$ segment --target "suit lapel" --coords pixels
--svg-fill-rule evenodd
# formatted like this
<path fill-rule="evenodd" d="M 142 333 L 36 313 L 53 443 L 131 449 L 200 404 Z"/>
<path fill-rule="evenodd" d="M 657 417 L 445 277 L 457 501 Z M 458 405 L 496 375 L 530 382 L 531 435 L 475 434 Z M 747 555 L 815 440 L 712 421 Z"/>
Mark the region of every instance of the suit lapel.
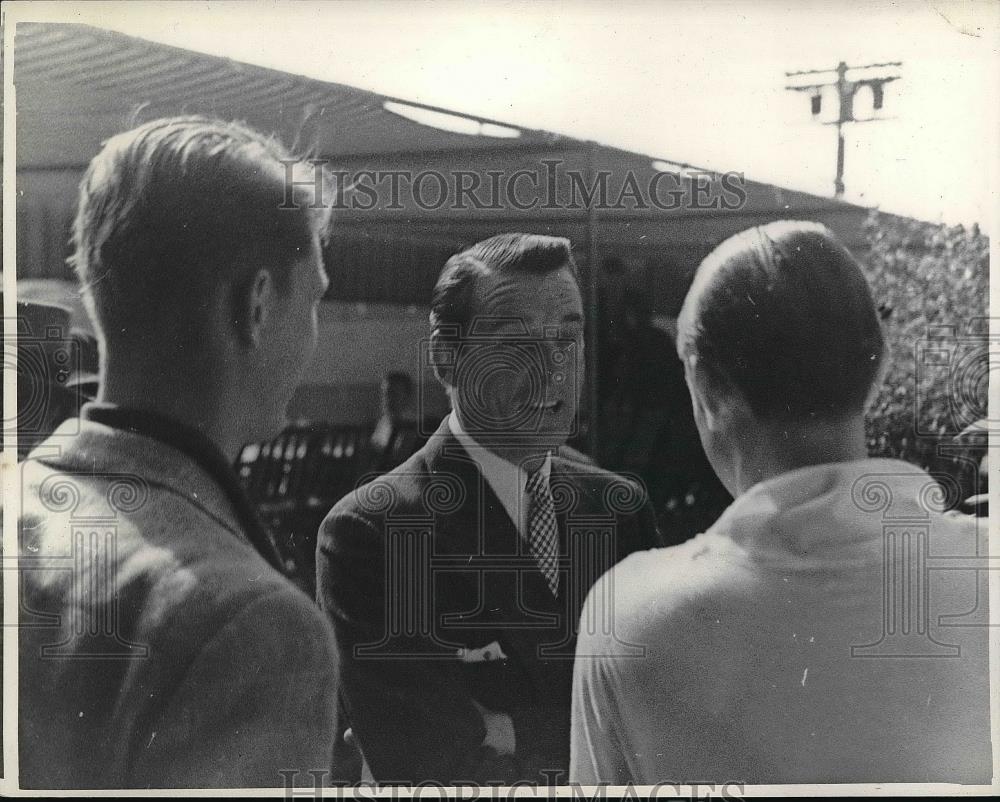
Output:
<path fill-rule="evenodd" d="M 537 658 L 537 643 L 550 641 L 561 626 L 560 604 L 552 595 L 542 574 L 535 564 L 528 545 L 520 536 L 516 525 L 486 479 L 475 460 L 452 435 L 445 420 L 426 452 L 430 473 L 444 481 L 456 481 L 463 489 L 463 500 L 452 513 L 435 516 L 436 553 L 469 557 L 469 566 L 451 586 L 462 589 L 466 613 L 457 625 L 469 635 L 476 634 L 478 640 L 490 640 L 495 635 L 505 646 L 505 652 L 530 670 Z"/>
<path fill-rule="evenodd" d="M 442 488 L 451 483 L 457 492 L 455 510 L 442 510 L 436 517 L 438 535 L 465 554 L 474 555 L 503 554 L 516 554 L 517 530 L 473 458 L 450 432 L 446 419 L 435 436 L 435 444 L 428 446 L 427 462 L 434 481 L 442 482 Z"/>

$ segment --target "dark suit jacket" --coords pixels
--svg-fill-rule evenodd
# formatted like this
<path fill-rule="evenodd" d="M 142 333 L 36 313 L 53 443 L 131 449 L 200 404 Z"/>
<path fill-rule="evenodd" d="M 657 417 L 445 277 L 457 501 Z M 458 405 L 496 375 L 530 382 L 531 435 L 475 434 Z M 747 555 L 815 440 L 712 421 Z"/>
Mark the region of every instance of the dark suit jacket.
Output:
<path fill-rule="evenodd" d="M 320 529 L 317 555 L 318 601 L 334 622 L 342 673 L 341 698 L 348 718 L 376 781 L 437 782 L 553 781 L 568 768 L 572 669 L 579 612 L 590 588 L 606 569 L 632 552 L 661 545 L 654 512 L 637 484 L 601 469 L 553 458 L 551 480 L 560 537 L 561 574 L 559 598 L 554 598 L 515 525 L 475 463 L 450 432 L 446 420 L 428 443 L 404 464 L 346 497 L 331 510 Z M 483 744 L 487 729 L 476 704 L 511 716 L 516 736 L 516 755 L 505 758 Z M 482 660 L 484 646 L 495 656 L 502 652 L 506 659 Z"/>

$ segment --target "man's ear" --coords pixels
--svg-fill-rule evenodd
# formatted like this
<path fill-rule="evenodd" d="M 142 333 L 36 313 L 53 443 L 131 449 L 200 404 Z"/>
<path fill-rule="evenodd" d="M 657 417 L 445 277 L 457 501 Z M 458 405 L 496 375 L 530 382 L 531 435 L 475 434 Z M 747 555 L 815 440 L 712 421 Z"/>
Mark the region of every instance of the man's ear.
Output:
<path fill-rule="evenodd" d="M 734 390 L 725 379 L 696 359 L 690 358 L 684 361 L 686 379 L 688 383 L 696 416 L 702 420 L 710 431 L 720 431 L 736 412 Z"/>
<path fill-rule="evenodd" d="M 435 330 L 430 334 L 429 359 L 436 377 L 446 390 L 452 387 L 454 383 L 455 360 L 457 356 L 457 348 L 453 341 L 442 337 L 439 331 Z"/>
<path fill-rule="evenodd" d="M 240 339 L 245 345 L 255 348 L 259 347 L 263 339 L 263 332 L 271 312 L 275 291 L 274 282 L 270 272 L 260 268 L 236 300 L 237 308 L 237 322 Z"/>

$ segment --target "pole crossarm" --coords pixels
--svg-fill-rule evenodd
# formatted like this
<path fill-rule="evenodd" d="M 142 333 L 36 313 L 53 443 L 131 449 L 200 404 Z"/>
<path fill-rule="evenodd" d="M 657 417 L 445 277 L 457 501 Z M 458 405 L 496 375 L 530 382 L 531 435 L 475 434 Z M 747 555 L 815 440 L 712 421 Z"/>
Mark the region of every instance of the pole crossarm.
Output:
<path fill-rule="evenodd" d="M 830 68 L 828 69 L 820 69 L 793 71 L 787 71 L 784 73 L 786 77 L 792 77 L 801 75 L 836 74 L 839 68 Z M 858 70 L 879 68 L 892 67 L 900 67 L 904 64 L 901 62 L 885 62 L 849 67 L 846 68 L 849 70 Z"/>
<path fill-rule="evenodd" d="M 835 120 L 821 121 L 826 125 L 837 125 L 837 150 L 836 173 L 834 181 L 835 197 L 841 197 L 844 192 L 844 160 L 845 148 L 843 126 L 848 123 L 877 121 L 878 117 L 857 120 L 854 115 L 854 98 L 859 88 L 868 87 L 872 93 L 872 106 L 875 111 L 881 110 L 884 99 L 884 86 L 901 78 L 900 74 L 856 74 L 860 72 L 902 66 L 902 62 L 884 62 L 853 66 L 841 61 L 835 68 L 792 71 L 785 71 L 785 78 L 792 78 L 800 76 L 829 75 L 829 80 L 800 84 L 785 84 L 785 90 L 810 94 L 811 113 L 815 118 L 821 113 L 823 102 L 823 90 L 832 87 L 837 90 L 838 114 Z"/>

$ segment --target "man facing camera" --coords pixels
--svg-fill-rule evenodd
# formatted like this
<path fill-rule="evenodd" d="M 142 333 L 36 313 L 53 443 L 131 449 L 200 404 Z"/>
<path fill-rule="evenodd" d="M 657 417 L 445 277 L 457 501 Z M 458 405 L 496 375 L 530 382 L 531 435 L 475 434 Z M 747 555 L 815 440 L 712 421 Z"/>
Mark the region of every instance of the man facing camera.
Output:
<path fill-rule="evenodd" d="M 284 786 L 286 773 L 330 769 L 336 711 L 336 655 L 328 623 L 314 604 L 282 575 L 281 564 L 230 467 L 243 443 L 271 437 L 284 426 L 284 410 L 316 343 L 316 308 L 327 287 L 319 243 L 328 221 L 307 196 L 286 199 L 285 178 L 290 156 L 280 144 L 245 127 L 194 116 L 157 120 L 109 139 L 82 179 L 74 235 L 74 261 L 99 338 L 102 370 L 99 400 L 56 430 L 21 466 L 20 570 L 22 587 L 19 637 L 20 783 L 28 789 Z"/>
<path fill-rule="evenodd" d="M 581 636 L 574 688 L 571 780 L 583 783 L 731 782 L 744 783 L 836 783 L 931 782 L 989 783 L 991 774 L 985 529 L 974 519 L 941 510 L 944 488 L 917 466 L 893 459 L 867 459 L 864 415 L 880 374 L 884 345 L 878 317 L 860 266 L 823 226 L 808 222 L 777 222 L 741 233 L 720 245 L 699 267 L 679 318 L 677 348 L 685 370 L 700 438 L 716 473 L 735 500 L 711 529 L 683 545 L 635 555 L 616 567 L 597 587 L 613 583 L 610 603 L 593 591 L 583 617 L 610 613 L 620 639 L 645 649 L 637 660 L 604 634 Z"/>
<path fill-rule="evenodd" d="M 558 452 L 575 429 L 583 371 L 583 308 L 568 240 L 537 235 L 505 234 L 490 238 L 448 260 L 433 292 L 428 358 L 451 400 L 452 411 L 426 445 L 401 466 L 340 501 L 321 526 L 318 549 L 318 599 L 334 623 L 342 666 L 342 697 L 353 732 L 375 779 L 381 782 L 564 782 L 569 759 L 569 711 L 573 655 L 581 602 L 604 570 L 631 552 L 659 544 L 653 512 L 640 487 L 612 473 L 561 458 Z"/>

